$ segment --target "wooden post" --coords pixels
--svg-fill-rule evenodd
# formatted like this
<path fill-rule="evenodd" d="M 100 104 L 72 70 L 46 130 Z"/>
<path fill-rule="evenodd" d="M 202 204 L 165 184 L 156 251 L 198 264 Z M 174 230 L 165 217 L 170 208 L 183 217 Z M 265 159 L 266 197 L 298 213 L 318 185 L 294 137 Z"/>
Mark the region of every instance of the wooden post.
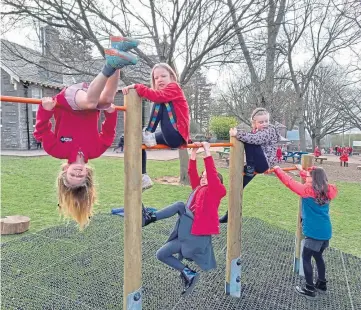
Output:
<path fill-rule="evenodd" d="M 142 221 L 141 198 L 141 186 L 142 181 L 141 166 L 141 148 L 142 144 L 141 99 L 137 94 L 135 90 L 130 90 L 129 94 L 124 97 L 127 114 L 125 123 L 124 168 L 125 175 L 124 194 L 124 274 L 123 305 L 123 310 L 141 309 L 142 303 L 141 295 L 142 257 Z"/>
<path fill-rule="evenodd" d="M 304 238 L 302 231 L 301 215 L 302 213 L 302 199 L 300 196 L 299 202 L 299 206 L 297 220 L 297 225 L 295 241 L 294 263 L 293 269 L 295 273 L 300 273 L 298 274 L 303 275 L 303 268 L 301 256 L 302 252 L 301 249 L 301 245 L 302 241 Z M 314 156 L 312 155 L 303 155 L 302 158 L 302 168 L 305 170 L 313 166 L 313 160 Z M 305 182 L 302 178 L 301 181 L 302 183 L 306 183 Z"/>
<path fill-rule="evenodd" d="M 240 297 L 241 291 L 241 236 L 242 214 L 243 181 L 244 153 L 244 147 L 243 143 L 239 142 L 235 137 L 231 137 L 230 141 L 233 145 L 230 150 L 229 170 L 228 215 L 227 238 L 226 274 L 225 289 L 226 294 L 236 297 Z"/>

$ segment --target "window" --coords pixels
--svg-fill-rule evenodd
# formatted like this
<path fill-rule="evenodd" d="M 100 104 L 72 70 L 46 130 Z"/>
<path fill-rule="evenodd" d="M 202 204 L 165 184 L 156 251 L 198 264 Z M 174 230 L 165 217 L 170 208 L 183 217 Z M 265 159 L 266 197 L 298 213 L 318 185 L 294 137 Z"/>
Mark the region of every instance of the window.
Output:
<path fill-rule="evenodd" d="M 42 98 L 42 88 L 34 86 L 31 89 L 31 96 L 32 98 L 36 98 L 38 99 Z M 32 119 L 33 127 L 35 127 L 36 121 L 36 114 L 38 110 L 39 105 L 35 104 L 33 104 L 31 105 L 32 111 Z"/>

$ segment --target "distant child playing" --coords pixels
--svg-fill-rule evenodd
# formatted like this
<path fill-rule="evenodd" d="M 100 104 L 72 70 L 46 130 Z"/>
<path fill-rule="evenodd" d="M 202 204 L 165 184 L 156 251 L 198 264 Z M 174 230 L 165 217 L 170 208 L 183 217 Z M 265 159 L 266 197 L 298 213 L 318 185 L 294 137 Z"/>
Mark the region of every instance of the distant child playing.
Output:
<path fill-rule="evenodd" d="M 277 144 L 280 138 L 277 128 L 269 123 L 270 114 L 265 108 L 257 108 L 252 112 L 251 116 L 252 132 L 247 132 L 233 127 L 230 131 L 230 136 L 233 136 L 244 143 L 246 158 L 246 164 L 244 167 L 243 188 L 255 177 L 254 172 L 263 173 L 273 166 L 276 161 L 276 156 Z M 228 212 L 220 218 L 220 223 L 228 223 Z"/>
<path fill-rule="evenodd" d="M 197 143 L 199 147 L 203 146 L 205 153 L 204 161 L 206 170 L 200 176 L 198 175 L 196 158 L 197 148 L 193 148 L 188 168 L 188 172 L 193 192 L 190 195 L 186 204 L 182 202 L 177 202 L 159 211 L 144 219 L 144 226 L 156 221 L 178 214 L 178 219 L 173 231 L 168 239 L 167 243 L 157 251 L 157 258 L 161 261 L 180 272 L 184 287 L 182 294 L 184 296 L 190 294 L 199 278 L 199 273 L 191 269 L 182 263 L 183 258 L 193 261 L 203 270 L 209 270 L 217 267 L 212 245 L 212 235 L 219 234 L 220 230 L 218 220 L 218 210 L 221 200 L 226 194 L 226 190 L 223 184 L 223 180 L 222 175 L 217 172 L 210 151 L 210 146 L 208 142 Z M 178 259 L 172 255 L 178 254 Z"/>
<path fill-rule="evenodd" d="M 173 69 L 166 63 L 159 63 L 154 66 L 151 73 L 151 89 L 142 84 L 134 84 L 123 88 L 123 94 L 127 95 L 130 89 L 135 89 L 139 96 L 154 102 L 148 126 L 143 133 L 143 142 L 146 146 L 151 147 L 157 144 L 164 144 L 172 148 L 179 148 L 182 144 L 187 144 L 190 137 L 190 120 L 188 103 L 180 86 L 177 82 L 177 76 Z M 152 182 L 146 171 L 146 151 L 142 149 L 142 190 L 152 187 Z M 161 132 L 154 133 L 160 121 Z"/>
<path fill-rule="evenodd" d="M 93 206 L 96 198 L 96 194 L 93 169 L 87 165 L 88 160 L 99 157 L 110 147 L 114 140 L 117 116 L 113 103 L 118 87 L 120 68 L 138 63 L 136 57 L 126 52 L 138 45 L 138 41 L 129 38 L 117 37 L 111 37 L 112 49 L 105 49 L 106 62 L 102 70 L 89 85 L 85 82 L 66 87 L 58 94 L 52 98 L 43 98 L 36 117 L 34 136 L 37 140 L 42 142 L 44 150 L 51 156 L 61 159 L 67 159 L 67 163 L 63 165 L 57 179 L 58 204 L 61 214 L 72 217 L 82 229 L 88 224 L 93 211 Z M 99 110 L 104 110 L 105 119 L 100 134 L 98 130 Z M 55 125 L 54 132 L 50 120 L 54 115 Z"/>
<path fill-rule="evenodd" d="M 276 175 L 280 180 L 284 184 L 295 193 L 302 197 L 302 227 L 305 238 L 305 242 L 302 255 L 305 278 L 306 282 L 305 286 L 296 286 L 295 289 L 297 293 L 311 300 L 316 298 L 316 289 L 321 293 L 325 293 L 327 289 L 326 273 L 326 269 L 323 257 L 323 252 L 329 245 L 329 241 L 332 236 L 332 229 L 329 211 L 329 202 L 337 196 L 337 189 L 335 185 L 328 184 L 327 176 L 322 168 L 314 167 L 309 171 L 304 171 L 299 164 L 300 176 L 305 180 L 305 184 L 295 181 L 278 166 L 274 167 Z M 315 260 L 317 268 L 318 278 L 315 285 L 313 281 L 313 270 L 311 260 L 313 256 Z"/>

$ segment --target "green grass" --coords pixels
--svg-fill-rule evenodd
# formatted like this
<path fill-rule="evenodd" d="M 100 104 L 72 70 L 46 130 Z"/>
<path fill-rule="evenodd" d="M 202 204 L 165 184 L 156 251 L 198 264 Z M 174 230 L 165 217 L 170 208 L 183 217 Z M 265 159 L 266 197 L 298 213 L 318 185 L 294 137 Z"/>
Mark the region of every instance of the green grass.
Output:
<path fill-rule="evenodd" d="M 30 232 L 34 232 L 45 228 L 63 223 L 62 219 L 58 216 L 55 186 L 55 180 L 61 162 L 50 157 L 30 158 L 11 157 L 3 156 L 1 170 L 1 200 L 2 216 L 19 214 L 29 216 L 31 220 Z M 274 176 L 257 176 L 249 185 L 244 194 L 243 215 L 258 218 L 278 227 L 283 228 L 291 232 L 295 231 L 299 198 L 282 185 Z M 361 200 L 361 188 L 359 183 L 338 182 L 339 196 L 331 203 L 331 212 L 333 227 L 333 237 L 330 245 L 343 251 L 361 257 L 361 216 L 360 212 Z M 96 212 L 108 212 L 112 209 L 123 205 L 123 167 L 123 160 L 118 158 L 103 158 L 93 160 L 91 164 L 95 167 L 98 186 L 98 203 L 96 207 Z M 162 185 L 156 183 L 153 189 L 146 191 L 143 196 L 143 200 L 146 205 L 160 208 L 179 200 L 185 201 L 190 193 L 190 188 L 186 186 Z M 179 175 L 179 162 L 175 161 L 149 161 L 148 170 L 151 177 L 174 176 Z M 226 186 L 228 189 L 228 169 L 219 169 L 224 177 Z M 227 198 L 222 201 L 220 209 L 221 214 L 227 209 Z M 3 236 L 1 241 L 6 241 L 18 236 Z"/>

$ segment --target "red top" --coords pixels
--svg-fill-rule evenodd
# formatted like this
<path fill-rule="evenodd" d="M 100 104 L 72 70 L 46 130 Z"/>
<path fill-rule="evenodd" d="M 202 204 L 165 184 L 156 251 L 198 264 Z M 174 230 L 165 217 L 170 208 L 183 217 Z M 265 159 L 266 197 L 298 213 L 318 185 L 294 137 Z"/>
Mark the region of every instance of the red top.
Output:
<path fill-rule="evenodd" d="M 287 175 L 282 169 L 278 167 L 274 171 L 276 175 L 284 185 L 290 189 L 292 191 L 298 195 L 304 198 L 309 197 L 316 198 L 316 195 L 312 186 L 312 183 L 307 183 L 303 184 L 294 180 L 291 176 Z M 328 191 L 327 195 L 330 200 L 334 199 L 337 195 L 337 190 L 336 186 L 332 184 L 328 184 Z M 300 176 L 304 179 L 305 179 L 306 173 L 303 169 L 301 172 L 300 170 Z"/>
<path fill-rule="evenodd" d="M 349 156 L 347 152 L 348 151 L 344 151 L 340 157 L 340 161 L 348 162 L 349 158 Z"/>
<path fill-rule="evenodd" d="M 221 200 L 226 194 L 226 189 L 218 177 L 212 156 L 207 156 L 204 160 L 207 177 L 208 185 L 200 186 L 200 177 L 197 170 L 197 164 L 196 160 L 189 160 L 188 173 L 192 188 L 195 192 L 191 203 L 191 207 L 194 211 L 194 220 L 191 232 L 194 235 L 211 235 L 220 233 L 218 214 L 218 210 Z"/>
<path fill-rule="evenodd" d="M 321 152 L 319 148 L 317 147 L 315 147 L 314 152 L 315 157 L 317 157 L 321 156 Z"/>
<path fill-rule="evenodd" d="M 155 103 L 165 103 L 172 102 L 175 112 L 176 122 L 177 128 L 181 136 L 182 136 L 186 143 L 188 143 L 190 139 L 190 124 L 189 109 L 187 101 L 182 90 L 178 84 L 174 82 L 167 85 L 164 89 L 160 90 L 155 90 L 147 87 L 142 84 L 135 84 L 135 88 L 139 96 L 143 97 Z"/>
<path fill-rule="evenodd" d="M 61 159 L 68 159 L 68 163 L 73 163 L 76 159 L 78 151 L 83 151 L 85 163 L 90 159 L 96 158 L 102 155 L 111 145 L 115 137 L 115 131 L 117 119 L 117 112 L 110 113 L 104 112 L 106 118 L 102 125 L 102 132 L 98 132 L 99 110 L 74 111 L 69 105 L 64 96 L 65 88 L 60 93 L 53 98 L 57 103 L 55 107 L 52 111 L 47 111 L 40 104 L 37 114 L 34 136 L 38 141 L 42 141 L 44 149 L 51 156 Z M 53 115 L 55 119 L 55 128 L 54 132 L 51 130 L 52 124 L 50 120 Z"/>
<path fill-rule="evenodd" d="M 279 148 L 277 148 L 276 155 L 277 158 L 282 158 L 283 154 L 282 155 L 282 150 L 279 146 Z"/>

